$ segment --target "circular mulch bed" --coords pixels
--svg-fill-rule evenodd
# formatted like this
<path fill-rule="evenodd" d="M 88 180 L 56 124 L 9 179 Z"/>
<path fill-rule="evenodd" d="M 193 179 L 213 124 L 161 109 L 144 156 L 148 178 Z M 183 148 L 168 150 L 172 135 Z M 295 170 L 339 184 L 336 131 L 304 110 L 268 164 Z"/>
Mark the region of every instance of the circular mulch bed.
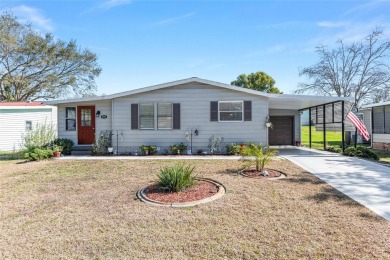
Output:
<path fill-rule="evenodd" d="M 264 169 L 264 171 L 267 171 L 269 175 L 268 176 L 264 176 L 261 171 L 258 171 L 254 169 L 246 169 L 248 170 L 243 170 L 239 171 L 239 174 L 245 177 L 253 178 L 266 179 L 278 179 L 286 177 L 286 175 L 282 172 L 277 170 L 271 169 Z"/>
<path fill-rule="evenodd" d="M 162 206 L 179 207 L 185 207 L 192 206 L 213 201 L 221 197 L 225 194 L 225 189 L 223 185 L 213 180 L 208 179 L 200 178 L 193 187 L 181 192 L 168 192 L 162 189 L 159 185 L 155 184 L 150 185 L 145 187 L 141 189 L 137 192 L 137 197 L 142 201 L 150 204 Z"/>

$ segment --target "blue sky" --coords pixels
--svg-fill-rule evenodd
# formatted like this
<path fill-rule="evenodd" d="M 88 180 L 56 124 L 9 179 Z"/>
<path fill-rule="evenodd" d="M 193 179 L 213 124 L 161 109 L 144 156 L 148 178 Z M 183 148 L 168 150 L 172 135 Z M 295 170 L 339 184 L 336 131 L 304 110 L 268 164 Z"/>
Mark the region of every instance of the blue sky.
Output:
<path fill-rule="evenodd" d="M 384 29 L 386 37 L 390 37 L 390 1 L 318 1 L 260 1 L 141 1 L 134 0 L 68 1 L 44 0 L 38 1 L 0 0 L 0 11 L 10 10 L 22 20 L 31 21 L 34 28 L 44 33 L 51 32 L 57 37 L 64 40 L 75 39 L 80 46 L 88 48 L 97 54 L 103 71 L 97 81 L 99 94 L 109 94 L 195 76 L 225 83 L 229 83 L 242 73 L 264 71 L 276 80 L 276 86 L 286 93 L 292 93 L 304 78 L 298 76 L 299 69 L 314 64 L 317 60 L 315 47 L 321 44 L 332 46 L 339 38 L 349 42 L 361 39 L 378 26 Z"/>

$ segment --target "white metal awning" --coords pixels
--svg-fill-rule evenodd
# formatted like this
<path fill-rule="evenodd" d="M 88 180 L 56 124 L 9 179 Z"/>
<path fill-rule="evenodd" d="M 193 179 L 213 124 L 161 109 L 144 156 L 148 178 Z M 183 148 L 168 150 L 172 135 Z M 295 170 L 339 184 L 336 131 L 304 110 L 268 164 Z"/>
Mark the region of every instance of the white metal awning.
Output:
<path fill-rule="evenodd" d="M 321 96 L 299 95 L 275 94 L 277 95 L 269 95 L 269 109 L 283 109 L 300 110 L 315 106 L 317 106 L 325 104 L 339 101 L 343 101 L 352 102 L 354 98 L 346 97 L 337 97 Z"/>

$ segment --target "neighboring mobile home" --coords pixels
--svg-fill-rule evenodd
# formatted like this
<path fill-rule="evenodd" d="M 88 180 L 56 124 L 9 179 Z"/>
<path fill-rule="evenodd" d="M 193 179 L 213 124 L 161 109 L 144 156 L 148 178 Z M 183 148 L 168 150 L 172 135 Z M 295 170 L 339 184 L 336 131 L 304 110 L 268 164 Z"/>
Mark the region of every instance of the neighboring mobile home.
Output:
<path fill-rule="evenodd" d="M 19 150 L 23 148 L 23 140 L 22 136 L 35 128 L 39 124 L 51 124 L 55 125 L 57 122 L 57 108 L 54 106 L 50 106 L 43 104 L 40 102 L 0 102 L 0 151 L 8 151 Z"/>
<path fill-rule="evenodd" d="M 390 101 L 386 102 L 376 103 L 363 106 L 361 110 L 364 113 L 365 119 L 364 121 L 369 131 L 371 130 L 372 135 L 371 142 L 373 149 L 385 150 L 390 151 Z"/>
<path fill-rule="evenodd" d="M 72 139 L 76 145 L 89 145 L 103 132 L 108 130 L 113 132 L 113 145 L 121 153 L 135 152 L 142 145 L 155 145 L 159 147 L 161 152 L 168 150 L 170 145 L 183 142 L 190 146 L 189 136 L 193 133 L 193 154 L 199 149 L 207 151 L 210 136 L 223 137 L 225 143 L 245 143 L 249 142 L 260 143 L 264 145 L 293 145 L 300 140 L 300 110 L 305 108 L 349 100 L 348 98 L 278 94 L 270 94 L 212 81 L 198 78 L 191 78 L 105 96 L 51 101 L 45 103 L 58 106 L 58 137 Z M 272 128 L 267 128 L 267 120 L 273 124 Z M 198 134 L 194 135 L 196 129 Z"/>

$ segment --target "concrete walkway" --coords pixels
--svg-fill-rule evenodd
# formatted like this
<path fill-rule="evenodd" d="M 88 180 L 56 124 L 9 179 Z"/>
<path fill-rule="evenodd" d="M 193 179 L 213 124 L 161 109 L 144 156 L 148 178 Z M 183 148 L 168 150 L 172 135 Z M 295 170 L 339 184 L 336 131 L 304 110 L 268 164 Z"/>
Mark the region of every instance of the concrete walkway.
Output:
<path fill-rule="evenodd" d="M 380 165 L 376 163 L 360 159 L 323 151 L 318 151 L 305 148 L 298 148 L 294 149 L 281 149 L 279 155 L 293 162 L 326 182 L 338 190 L 367 207 L 384 218 L 390 221 L 390 167 Z"/>
<path fill-rule="evenodd" d="M 84 156 L 66 156 L 57 158 L 53 157 L 56 160 L 238 160 L 242 157 L 238 156 L 211 155 L 202 156 L 196 155 L 180 155 L 148 156 L 93 156 L 88 155 Z"/>

